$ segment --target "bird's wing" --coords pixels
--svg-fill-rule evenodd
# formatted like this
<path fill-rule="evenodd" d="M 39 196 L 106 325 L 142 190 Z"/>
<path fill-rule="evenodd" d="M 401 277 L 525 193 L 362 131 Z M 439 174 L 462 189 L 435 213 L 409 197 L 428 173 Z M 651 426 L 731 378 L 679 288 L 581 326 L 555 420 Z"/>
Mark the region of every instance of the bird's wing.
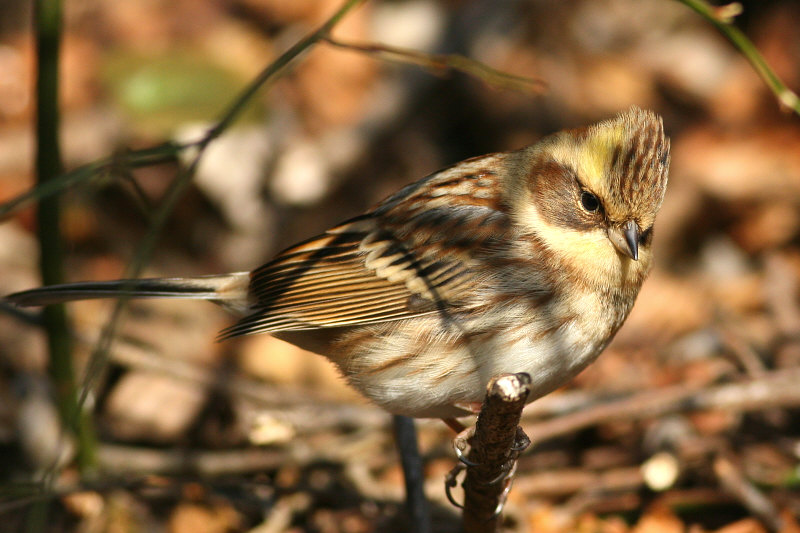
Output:
<path fill-rule="evenodd" d="M 250 287 L 252 313 L 220 334 L 224 338 L 261 332 L 276 332 L 359 325 L 402 319 L 452 309 L 475 287 L 481 284 L 479 262 L 503 241 L 510 226 L 507 211 L 500 206 L 497 174 L 483 160 L 495 161 L 496 156 L 489 156 L 448 169 L 407 187 L 377 206 L 374 210 L 331 229 L 321 235 L 288 249 L 252 273 Z"/>

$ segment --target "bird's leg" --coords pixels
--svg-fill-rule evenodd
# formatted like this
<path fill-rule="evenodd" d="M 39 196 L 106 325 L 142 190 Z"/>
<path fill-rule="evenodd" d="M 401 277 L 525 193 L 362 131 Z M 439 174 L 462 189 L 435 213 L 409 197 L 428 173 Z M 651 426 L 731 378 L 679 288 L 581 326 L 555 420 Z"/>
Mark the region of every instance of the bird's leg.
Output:
<path fill-rule="evenodd" d="M 451 429 L 456 433 L 453 442 L 454 450 L 459 461 L 448 473 L 445 478 L 445 486 L 446 496 L 452 505 L 459 508 L 463 508 L 463 505 L 457 502 L 451 493 L 452 489 L 458 485 L 458 477 L 466 468 L 477 464 L 467 459 L 470 440 L 474 434 L 474 427 L 469 427 L 465 426 L 455 418 L 442 418 L 441 420 Z M 457 406 L 472 412 L 479 412 L 481 403 L 472 403 L 465 406 L 459 405 Z"/>
<path fill-rule="evenodd" d="M 476 463 L 467 459 L 471 439 L 474 434 L 474 427 L 466 427 L 455 418 L 442 418 L 442 421 L 457 434 L 453 441 L 453 446 L 457 457 L 461 463 L 467 466 L 476 466 Z M 470 402 L 468 403 L 459 403 L 455 406 L 470 412 L 476 415 L 480 413 L 481 406 L 481 402 Z"/>
<path fill-rule="evenodd" d="M 441 420 L 457 434 L 459 434 L 467 428 L 462 424 L 455 418 L 442 418 Z"/>
<path fill-rule="evenodd" d="M 406 491 L 406 502 L 409 513 L 409 517 L 416 532 L 430 533 L 431 529 L 430 511 L 429 506 L 424 494 L 424 481 L 422 460 L 419 453 L 416 430 L 413 419 L 404 416 L 394 415 L 393 420 L 395 438 L 400 456 Z"/>

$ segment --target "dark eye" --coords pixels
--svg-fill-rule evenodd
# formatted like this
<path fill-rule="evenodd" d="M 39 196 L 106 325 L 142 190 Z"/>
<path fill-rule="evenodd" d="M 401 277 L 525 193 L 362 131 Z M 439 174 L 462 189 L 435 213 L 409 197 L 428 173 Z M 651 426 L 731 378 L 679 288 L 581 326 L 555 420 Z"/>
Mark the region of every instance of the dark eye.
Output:
<path fill-rule="evenodd" d="M 581 204 L 584 209 L 589 212 L 596 212 L 600 207 L 600 203 L 598 198 L 593 194 L 587 191 L 583 191 L 580 198 Z"/>

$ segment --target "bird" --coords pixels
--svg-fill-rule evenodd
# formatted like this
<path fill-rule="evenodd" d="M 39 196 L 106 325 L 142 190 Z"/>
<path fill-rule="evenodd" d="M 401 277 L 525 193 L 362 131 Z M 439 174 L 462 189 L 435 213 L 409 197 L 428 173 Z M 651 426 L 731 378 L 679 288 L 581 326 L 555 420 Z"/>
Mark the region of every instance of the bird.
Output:
<path fill-rule="evenodd" d="M 19 306 L 40 306 L 76 300 L 113 297 L 202 299 L 216 303 L 244 317 L 220 333 L 220 340 L 265 332 L 329 358 L 352 386 L 377 405 L 396 415 L 451 420 L 473 413 L 483 398 L 488 381 L 499 374 L 525 372 L 531 376 L 530 402 L 564 385 L 599 356 L 625 321 L 652 266 L 653 227 L 667 188 L 670 150 L 662 119 L 654 112 L 633 107 L 594 125 L 554 133 L 525 148 L 468 159 L 409 184 L 363 213 L 287 249 L 254 271 L 188 278 L 159 278 L 70 283 L 26 290 L 5 297 Z"/>

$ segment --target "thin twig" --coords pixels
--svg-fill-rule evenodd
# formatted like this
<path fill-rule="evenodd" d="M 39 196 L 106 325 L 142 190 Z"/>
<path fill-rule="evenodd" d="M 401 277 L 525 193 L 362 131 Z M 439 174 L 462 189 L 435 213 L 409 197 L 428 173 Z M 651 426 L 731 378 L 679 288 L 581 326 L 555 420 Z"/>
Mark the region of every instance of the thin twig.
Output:
<path fill-rule="evenodd" d="M 733 25 L 733 18 L 742 12 L 742 7 L 740 3 L 736 2 L 722 6 L 712 6 L 704 0 L 678 0 L 699 14 L 714 25 L 745 57 L 751 64 L 761 78 L 777 98 L 780 104 L 800 115 L 800 98 L 795 92 L 788 88 L 772 69 L 754 45 L 743 32 Z"/>
<path fill-rule="evenodd" d="M 515 490 L 527 497 L 546 497 L 555 498 L 569 496 L 582 491 L 615 492 L 640 490 L 645 485 L 641 467 L 637 465 L 613 468 L 602 471 L 596 471 L 586 468 L 564 468 L 550 471 L 536 472 L 526 472 L 515 484 Z"/>
<path fill-rule="evenodd" d="M 797 278 L 795 269 L 785 254 L 774 252 L 765 257 L 765 276 L 764 291 L 767 305 L 772 314 L 775 323 L 780 333 L 788 339 L 800 339 L 800 305 L 798 305 L 798 297 L 800 293 L 800 283 Z"/>
<path fill-rule="evenodd" d="M 155 146 L 137 150 L 128 150 L 123 155 L 118 154 L 82 165 L 57 177 L 45 183 L 38 184 L 33 188 L 5 202 L 0 205 L 0 221 L 10 216 L 26 206 L 32 201 L 45 199 L 76 185 L 90 181 L 98 176 L 113 174 L 118 167 L 123 165 L 129 169 L 141 168 L 158 164 L 177 161 L 178 156 L 182 151 L 197 146 L 197 141 L 180 144 L 170 141 Z"/>
<path fill-rule="evenodd" d="M 154 213 L 147 233 L 142 240 L 126 270 L 124 277 L 132 279 L 137 277 L 152 254 L 169 217 L 190 183 L 209 144 L 223 133 L 239 116 L 253 97 L 304 52 L 321 40 L 325 38 L 346 13 L 366 0 L 349 0 L 317 29 L 298 42 L 269 65 L 245 88 L 222 115 L 215 125 L 196 143 L 196 152 L 189 163 L 172 182 L 159 206 Z M 101 338 L 88 363 L 79 403 L 83 405 L 106 369 L 107 355 L 114 337 L 121 315 L 127 303 L 127 298 L 121 298 L 117 302 L 108 321 L 101 334 Z"/>
<path fill-rule="evenodd" d="M 329 36 L 323 40 L 334 47 L 356 51 L 383 60 L 416 65 L 438 74 L 448 70 L 458 71 L 481 80 L 492 87 L 517 91 L 532 94 L 542 93 L 548 87 L 543 80 L 513 75 L 493 68 L 483 63 L 459 54 L 433 54 L 411 49 L 396 47 L 380 43 L 360 43 L 344 42 Z"/>
<path fill-rule="evenodd" d="M 175 475 L 180 474 L 192 474 L 210 477 L 247 472 L 260 472 L 277 469 L 293 461 L 292 456 L 286 450 L 255 448 L 232 450 L 208 450 L 156 449 L 141 447 L 104 444 L 98 450 L 98 460 L 106 475 L 146 474 L 150 475 L 157 474 Z"/>
<path fill-rule="evenodd" d="M 763 521 L 774 531 L 783 531 L 783 521 L 778 510 L 773 504 L 762 492 L 746 479 L 740 469 L 731 458 L 722 455 L 715 460 L 713 466 L 714 471 L 723 489 L 734 497 L 752 513 Z"/>
<path fill-rule="evenodd" d="M 766 366 L 759 356 L 755 349 L 742 337 L 736 329 L 726 322 L 717 325 L 715 329 L 723 347 L 727 349 L 734 360 L 749 376 L 756 378 L 767 372 Z"/>
<path fill-rule="evenodd" d="M 761 410 L 772 407 L 800 406 L 800 387 L 796 386 L 800 378 L 800 369 L 793 368 L 765 373 L 759 377 L 738 383 L 690 388 L 685 385 L 678 385 L 653 391 L 642 392 L 626 398 L 596 406 L 583 411 L 526 426 L 526 432 L 535 435 L 538 442 L 568 434 L 609 421 L 646 419 L 672 413 L 712 409 L 747 412 Z"/>

